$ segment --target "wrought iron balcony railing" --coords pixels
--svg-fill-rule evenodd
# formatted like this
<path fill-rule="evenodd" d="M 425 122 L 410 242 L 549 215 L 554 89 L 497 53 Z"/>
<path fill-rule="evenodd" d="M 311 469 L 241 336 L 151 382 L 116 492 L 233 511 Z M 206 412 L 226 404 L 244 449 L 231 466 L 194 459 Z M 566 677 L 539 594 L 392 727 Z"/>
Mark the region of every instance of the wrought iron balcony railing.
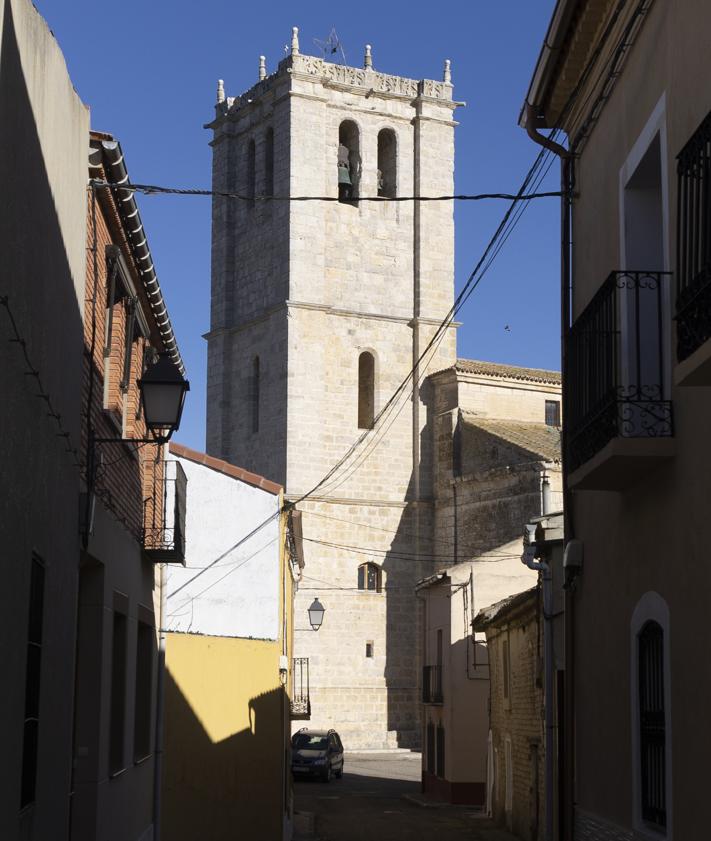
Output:
<path fill-rule="evenodd" d="M 571 328 L 568 347 L 568 401 L 566 419 L 569 439 L 568 454 L 569 471 L 573 471 L 593 457 L 614 438 L 639 438 L 668 437 L 673 435 L 672 403 L 667 397 L 669 365 L 664 340 L 669 275 L 663 272 L 617 271 L 610 275 Z"/>
<path fill-rule="evenodd" d="M 444 699 L 443 694 L 442 669 L 442 665 L 423 666 L 422 699 L 424 703 L 431 703 L 435 704 L 442 703 Z"/>
<path fill-rule="evenodd" d="M 309 684 L 309 658 L 293 658 L 292 676 L 291 717 L 292 720 L 310 720 L 311 710 Z"/>
<path fill-rule="evenodd" d="M 163 498 L 152 500 L 152 504 L 144 510 L 143 547 L 148 558 L 156 563 L 185 563 L 185 535 L 187 479 L 183 469 L 177 460 L 168 460 L 164 464 L 162 487 L 158 488 Z"/>
<path fill-rule="evenodd" d="M 682 150 L 677 159 L 678 193 L 677 236 L 677 295 L 676 306 L 677 338 L 677 357 L 679 362 L 686 359 L 711 337 L 711 113 L 704 120 Z"/>

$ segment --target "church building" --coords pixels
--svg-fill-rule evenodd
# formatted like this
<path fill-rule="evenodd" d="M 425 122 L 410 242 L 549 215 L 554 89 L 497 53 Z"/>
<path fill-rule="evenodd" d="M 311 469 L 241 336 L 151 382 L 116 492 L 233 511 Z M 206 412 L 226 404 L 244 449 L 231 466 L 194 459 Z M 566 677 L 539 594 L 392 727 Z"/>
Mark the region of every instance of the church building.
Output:
<path fill-rule="evenodd" d="M 441 81 L 409 79 L 376 71 L 369 46 L 360 69 L 301 54 L 296 27 L 288 54 L 270 75 L 260 58 L 258 82 L 240 97 L 227 97 L 220 81 L 213 129 L 213 207 L 211 325 L 208 342 L 207 452 L 282 484 L 286 499 L 303 511 L 305 569 L 295 601 L 295 655 L 308 659 L 311 711 L 308 727 L 338 729 L 346 749 L 419 747 L 421 740 L 420 706 L 422 627 L 415 583 L 458 560 L 450 547 L 435 546 L 435 388 L 427 375 L 456 366 L 456 325 L 441 327 L 454 302 L 454 231 L 452 202 L 392 201 L 401 198 L 453 195 L 455 102 L 448 60 Z M 316 596 L 326 611 L 319 631 L 309 628 L 306 611 Z"/>

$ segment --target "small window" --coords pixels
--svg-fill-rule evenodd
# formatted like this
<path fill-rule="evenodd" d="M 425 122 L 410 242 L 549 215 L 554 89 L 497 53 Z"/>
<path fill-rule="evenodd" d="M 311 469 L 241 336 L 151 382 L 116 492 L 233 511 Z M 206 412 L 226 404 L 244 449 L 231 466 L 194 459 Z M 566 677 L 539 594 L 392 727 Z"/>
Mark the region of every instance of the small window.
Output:
<path fill-rule="evenodd" d="M 374 645 L 373 641 L 367 641 L 365 648 L 365 654 L 366 658 L 374 658 Z"/>
<path fill-rule="evenodd" d="M 643 627 L 638 637 L 639 715 L 640 738 L 641 810 L 643 820 L 662 829 L 666 827 L 666 725 L 665 721 L 663 629 L 657 622 L 649 621 Z"/>
<path fill-rule="evenodd" d="M 35 801 L 37 773 L 39 720 L 40 708 L 40 686 L 42 655 L 43 617 L 45 570 L 43 563 L 38 556 L 33 555 L 31 563 L 29 601 L 29 611 L 27 641 L 22 760 L 20 809 Z"/>
<path fill-rule="evenodd" d="M 264 143 L 264 192 L 265 196 L 274 196 L 274 133 L 272 128 L 268 128 L 266 133 Z"/>
<path fill-rule="evenodd" d="M 137 635 L 136 658 L 135 703 L 134 712 L 134 761 L 140 760 L 148 756 L 151 752 L 150 745 L 152 698 L 153 657 L 156 645 L 154 630 L 149 624 L 139 621 Z"/>
<path fill-rule="evenodd" d="M 560 427 L 560 401 L 545 400 L 545 421 L 546 425 L 554 427 Z"/>
<path fill-rule="evenodd" d="M 347 120 L 340 124 L 339 131 L 337 157 L 338 197 L 341 203 L 353 203 L 357 202 L 360 172 L 359 133 L 357 125 L 353 121 Z"/>
<path fill-rule="evenodd" d="M 256 149 L 255 142 L 253 139 L 249 141 L 247 157 L 247 189 L 248 205 L 251 209 L 255 206 L 256 186 Z"/>
<path fill-rule="evenodd" d="M 253 360 L 251 376 L 250 394 L 251 410 L 251 423 L 252 433 L 256 433 L 259 431 L 260 409 L 260 360 L 257 355 Z"/>
<path fill-rule="evenodd" d="M 382 572 L 380 567 L 376 563 L 369 562 L 358 567 L 358 589 L 380 592 L 382 585 Z"/>
<path fill-rule="evenodd" d="M 366 351 L 360 354 L 358 362 L 358 429 L 369 429 L 373 427 L 374 423 L 375 381 L 375 362 L 373 354 Z"/>
<path fill-rule="evenodd" d="M 395 198 L 397 194 L 396 155 L 396 139 L 395 132 L 391 129 L 384 129 L 379 132 L 377 142 L 377 193 L 379 197 Z"/>
<path fill-rule="evenodd" d="M 127 616 L 114 608 L 113 623 L 111 677 L 111 695 L 109 749 L 109 774 L 116 774 L 125 767 L 124 752 L 126 677 L 127 642 Z"/>

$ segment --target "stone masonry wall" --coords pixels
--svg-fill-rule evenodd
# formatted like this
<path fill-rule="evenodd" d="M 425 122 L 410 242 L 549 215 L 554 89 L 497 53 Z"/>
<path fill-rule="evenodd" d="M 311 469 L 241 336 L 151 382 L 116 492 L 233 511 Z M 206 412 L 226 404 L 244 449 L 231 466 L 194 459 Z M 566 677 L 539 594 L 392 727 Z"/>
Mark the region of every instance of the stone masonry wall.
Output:
<path fill-rule="evenodd" d="M 523 841 L 537 841 L 542 838 L 545 824 L 544 777 L 545 762 L 544 749 L 542 672 L 542 635 L 537 618 L 537 600 L 532 598 L 532 610 L 524 617 L 508 624 L 503 622 L 487 631 L 491 687 L 491 724 L 494 758 L 493 816 L 497 822 L 508 827 Z M 513 783 L 510 813 L 506 809 L 506 740 L 511 742 L 512 768 L 508 773 Z M 503 643 L 506 638 L 509 645 L 510 670 L 509 698 L 504 697 L 504 674 Z"/>
<path fill-rule="evenodd" d="M 431 418 L 417 386 L 403 392 L 387 417 L 365 439 L 332 480 L 312 490 L 365 431 L 358 428 L 358 356 L 365 350 L 375 357 L 375 410 L 377 414 L 408 374 L 415 359 L 451 305 L 453 297 L 453 211 L 450 202 L 418 207 L 413 203 L 289 202 L 266 207 L 216 198 L 213 210 L 213 303 L 208 366 L 208 450 L 285 484 L 288 499 L 314 492 L 303 502 L 306 567 L 295 604 L 295 655 L 310 657 L 312 726 L 336 726 L 347 748 L 416 746 L 419 741 L 419 619 L 413 584 L 431 572 Z M 357 125 L 361 196 L 377 196 L 377 137 L 383 127 L 396 133 L 397 195 L 453 193 L 453 105 L 449 84 L 415 81 L 334 65 L 294 52 L 277 70 L 242 97 L 219 104 L 215 124 L 213 184 L 245 191 L 250 139 L 254 138 L 259 184 L 260 139 L 271 124 L 275 142 L 275 193 L 336 197 L 339 124 L 348 119 Z M 385 584 L 381 593 L 357 590 L 358 566 L 368 560 L 381 565 Z M 259 433 L 251 433 L 249 395 L 251 365 L 258 354 L 261 373 Z M 450 328 L 430 361 L 430 371 L 451 365 L 455 357 L 455 330 Z M 318 634 L 308 629 L 306 609 L 317 594 L 327 610 Z M 373 642 L 373 657 L 365 657 L 365 642 Z"/>

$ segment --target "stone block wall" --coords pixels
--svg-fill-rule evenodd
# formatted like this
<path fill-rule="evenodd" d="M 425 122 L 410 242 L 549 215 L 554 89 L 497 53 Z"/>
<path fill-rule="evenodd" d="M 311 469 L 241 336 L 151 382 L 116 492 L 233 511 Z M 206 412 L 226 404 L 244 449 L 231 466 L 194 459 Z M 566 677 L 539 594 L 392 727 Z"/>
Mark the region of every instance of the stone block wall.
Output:
<path fill-rule="evenodd" d="M 417 382 L 404 388 L 388 414 L 371 433 L 358 427 L 358 358 L 366 350 L 375 358 L 375 416 L 406 379 L 416 359 L 451 306 L 453 298 L 453 210 L 451 204 L 313 201 L 264 204 L 216 198 L 213 206 L 212 323 L 208 341 L 208 451 L 285 484 L 288 499 L 310 492 L 364 434 L 353 457 L 303 503 L 306 569 L 296 600 L 296 655 L 310 658 L 312 726 L 334 726 L 348 747 L 415 746 L 419 740 L 419 636 L 414 584 L 432 570 L 431 452 L 432 420 Z M 339 126 L 347 119 L 358 128 L 359 196 L 377 196 L 378 134 L 385 127 L 395 134 L 397 196 L 453 193 L 453 133 L 451 84 L 409 80 L 332 64 L 293 51 L 272 74 L 241 97 L 218 103 L 213 150 L 213 183 L 217 189 L 250 194 L 250 142 L 254 140 L 256 185 L 265 181 L 261 166 L 267 129 L 274 129 L 275 192 L 282 195 L 336 197 Z M 358 566 L 368 560 L 381 565 L 385 582 L 381 593 L 357 591 Z M 432 371 L 449 366 L 455 359 L 455 329 L 449 328 L 428 359 Z M 260 431 L 252 433 L 251 368 L 257 355 L 260 362 Z M 306 609 L 317 594 L 327 610 L 320 632 L 308 630 Z M 365 657 L 365 642 L 373 643 L 373 657 Z"/>
<path fill-rule="evenodd" d="M 491 687 L 491 725 L 494 756 L 493 814 L 496 821 L 508 827 L 523 841 L 537 841 L 542 838 L 545 824 L 544 777 L 545 758 L 544 747 L 542 671 L 542 632 L 538 618 L 538 601 L 534 592 L 526 614 L 508 622 L 503 620 L 487 630 Z M 505 639 L 509 647 L 509 693 L 505 698 L 503 648 Z M 507 741 L 510 741 L 511 769 L 506 768 Z M 509 794 L 511 809 L 507 809 L 507 781 L 513 785 Z"/>

